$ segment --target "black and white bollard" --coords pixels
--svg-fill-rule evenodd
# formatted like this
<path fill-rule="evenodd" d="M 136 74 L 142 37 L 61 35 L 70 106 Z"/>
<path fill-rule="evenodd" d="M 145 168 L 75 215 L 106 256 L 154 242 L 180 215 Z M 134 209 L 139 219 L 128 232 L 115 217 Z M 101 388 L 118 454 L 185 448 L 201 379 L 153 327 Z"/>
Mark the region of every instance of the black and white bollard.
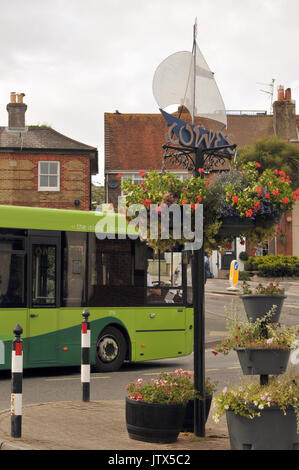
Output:
<path fill-rule="evenodd" d="M 15 335 L 15 338 L 12 343 L 12 357 L 11 370 L 12 374 L 11 391 L 11 437 L 17 438 L 21 437 L 22 419 L 22 389 L 23 367 L 23 342 L 20 336 L 23 331 L 22 327 L 18 324 L 17 324 L 13 331 Z"/>
<path fill-rule="evenodd" d="M 81 372 L 82 394 L 82 400 L 86 402 L 90 400 L 90 323 L 88 322 L 88 318 L 90 314 L 88 309 L 84 309 L 82 314 L 84 318 L 82 323 L 81 338 Z"/>

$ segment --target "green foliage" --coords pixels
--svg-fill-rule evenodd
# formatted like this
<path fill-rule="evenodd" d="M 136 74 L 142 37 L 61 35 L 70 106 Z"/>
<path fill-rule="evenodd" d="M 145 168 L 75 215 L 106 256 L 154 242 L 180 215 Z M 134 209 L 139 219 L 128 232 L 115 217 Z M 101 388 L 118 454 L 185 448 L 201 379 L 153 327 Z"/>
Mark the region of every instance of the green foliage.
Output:
<path fill-rule="evenodd" d="M 283 277 L 287 276 L 290 277 L 299 276 L 299 257 L 295 256 L 275 255 L 268 255 L 264 256 L 251 256 L 245 264 L 245 271 L 258 271 L 258 275 L 262 277 Z"/>
<path fill-rule="evenodd" d="M 297 427 L 299 433 L 299 389 L 298 385 L 299 377 L 285 374 L 275 377 L 270 377 L 268 385 L 262 385 L 258 382 L 252 382 L 248 384 L 242 382 L 241 386 L 235 386 L 229 390 L 226 386 L 215 399 L 215 412 L 213 416 L 214 421 L 218 422 L 220 417 L 228 410 L 232 410 L 235 414 L 249 418 L 253 418 L 260 415 L 260 410 L 277 405 L 285 414 L 288 407 L 293 407 L 297 416 Z"/>
<path fill-rule="evenodd" d="M 92 189 L 91 187 L 92 192 L 91 199 L 92 210 L 96 210 L 97 206 L 104 203 L 105 201 L 105 191 L 103 186 L 98 186 L 94 184 L 92 184 Z"/>
<path fill-rule="evenodd" d="M 248 257 L 248 253 L 245 251 L 241 252 L 240 251 L 239 258 L 242 262 L 243 261 L 247 261 L 249 256 Z"/>
<path fill-rule="evenodd" d="M 227 355 L 231 349 L 238 348 L 265 348 L 270 349 L 274 348 L 285 349 L 289 349 L 293 348 L 299 328 L 298 326 L 294 326 L 288 327 L 279 323 L 270 323 L 271 317 L 275 314 L 276 306 L 274 305 L 272 309 L 263 317 L 251 323 L 247 318 L 241 319 L 239 313 L 233 305 L 230 313 L 226 306 L 226 328 L 228 331 L 228 337 L 212 348 L 212 352 L 215 356 L 219 353 Z"/>
<path fill-rule="evenodd" d="M 128 393 L 129 398 L 138 401 L 142 401 L 150 403 L 185 403 L 195 398 L 195 391 L 192 376 L 193 378 L 193 371 L 185 371 L 182 369 L 178 369 L 172 372 L 167 372 L 161 373 L 157 378 L 153 378 L 147 381 L 140 378 L 135 382 L 130 382 L 126 389 Z M 207 376 L 205 384 L 205 394 L 212 394 L 216 388 L 216 387 Z"/>
<path fill-rule="evenodd" d="M 296 189 L 299 185 L 299 147 L 293 144 L 287 143 L 283 140 L 275 136 L 271 136 L 257 141 L 252 145 L 244 147 L 239 149 L 239 153 L 238 162 L 241 164 L 245 164 L 248 162 L 254 162 L 258 161 L 262 166 L 264 168 L 268 168 L 273 170 L 278 169 L 283 171 L 287 174 L 292 175 L 292 180 L 291 184 L 293 189 Z"/>

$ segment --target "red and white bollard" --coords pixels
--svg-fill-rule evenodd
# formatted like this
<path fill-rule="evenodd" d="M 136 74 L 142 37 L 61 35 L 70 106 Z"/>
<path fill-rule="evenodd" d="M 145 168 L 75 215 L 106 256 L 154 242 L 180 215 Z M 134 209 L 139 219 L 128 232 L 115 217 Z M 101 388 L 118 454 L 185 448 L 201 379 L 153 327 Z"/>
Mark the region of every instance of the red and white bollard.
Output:
<path fill-rule="evenodd" d="M 15 338 L 12 343 L 12 357 L 11 370 L 12 374 L 11 389 L 11 436 L 15 438 L 21 437 L 22 419 L 22 390 L 23 368 L 23 342 L 20 336 L 23 331 L 22 327 L 18 324 L 17 324 L 14 330 Z"/>
<path fill-rule="evenodd" d="M 82 400 L 86 402 L 90 400 L 90 345 L 91 341 L 90 334 L 90 323 L 88 322 L 88 318 L 90 314 L 88 309 L 84 309 L 82 314 L 84 318 L 82 323 L 81 338 L 81 372 L 82 394 Z"/>

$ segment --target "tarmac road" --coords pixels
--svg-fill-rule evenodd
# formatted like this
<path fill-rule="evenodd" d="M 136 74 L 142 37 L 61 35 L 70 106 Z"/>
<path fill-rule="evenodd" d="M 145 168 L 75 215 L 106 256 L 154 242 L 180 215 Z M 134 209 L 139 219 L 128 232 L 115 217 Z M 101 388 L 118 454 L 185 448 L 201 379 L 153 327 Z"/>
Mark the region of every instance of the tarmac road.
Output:
<path fill-rule="evenodd" d="M 211 352 L 211 346 L 226 335 L 225 326 L 225 308 L 230 308 L 232 302 L 243 312 L 242 301 L 236 296 L 230 295 L 225 291 L 229 285 L 228 281 L 216 279 L 210 279 L 206 285 L 205 307 L 206 325 L 205 337 L 206 341 L 206 356 L 205 361 L 206 375 L 218 383 L 217 388 L 221 390 L 224 386 L 241 380 L 242 376 L 241 370 L 236 353 L 232 351 L 228 356 L 219 355 L 215 357 Z M 80 366 L 64 368 L 48 368 L 25 370 L 23 376 L 23 405 L 71 400 L 81 400 L 82 394 L 80 376 Z M 167 371 L 182 368 L 188 370 L 193 370 L 193 355 L 185 357 L 131 364 L 124 364 L 120 371 L 112 373 L 105 373 L 91 372 L 91 400 L 122 400 L 126 395 L 126 386 L 130 380 L 135 380 L 139 377 L 146 378 L 157 374 L 162 371 Z M 288 313 L 283 321 L 287 324 L 299 324 L 299 281 L 288 282 L 288 296 L 284 304 L 283 315 Z M 9 371 L 0 373 L 0 410 L 10 409 L 11 380 Z"/>

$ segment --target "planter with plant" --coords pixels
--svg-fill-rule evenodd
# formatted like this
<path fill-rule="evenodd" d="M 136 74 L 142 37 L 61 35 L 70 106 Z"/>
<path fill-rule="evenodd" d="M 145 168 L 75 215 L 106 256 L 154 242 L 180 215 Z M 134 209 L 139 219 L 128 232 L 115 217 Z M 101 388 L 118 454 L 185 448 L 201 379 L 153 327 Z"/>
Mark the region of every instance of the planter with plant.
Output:
<path fill-rule="evenodd" d="M 130 382 L 127 388 L 128 395 L 126 398 L 126 425 L 130 438 L 143 441 L 161 443 L 168 443 L 176 441 L 179 433 L 184 429 L 186 425 L 190 425 L 189 418 L 185 423 L 187 403 L 194 400 L 195 394 L 193 379 L 193 372 L 180 369 L 167 373 L 161 373 L 158 377 L 146 381 L 140 378 L 135 382 Z M 207 382 L 207 391 L 214 392 L 214 387 L 209 380 Z"/>
<path fill-rule="evenodd" d="M 210 410 L 213 397 L 213 393 L 215 392 L 216 388 L 216 383 L 211 381 L 210 377 L 206 377 L 205 382 L 205 397 L 204 401 L 205 413 L 205 422 L 207 422 Z M 183 432 L 194 432 L 194 399 L 187 401 L 187 404 L 183 424 L 181 430 Z M 193 372 L 190 373 L 193 375 Z"/>
<path fill-rule="evenodd" d="M 274 322 L 278 322 L 279 320 L 284 300 L 286 297 L 284 288 L 281 288 L 278 283 L 271 282 L 264 287 L 260 282 L 253 290 L 246 281 L 243 284 L 243 293 L 241 296 L 247 316 L 250 321 L 255 321 L 256 319 L 264 317 L 273 307 L 275 304 L 276 309 L 269 321 Z"/>
<path fill-rule="evenodd" d="M 288 327 L 279 323 L 272 323 L 271 319 L 275 310 L 274 306 L 265 316 L 254 321 L 250 321 L 246 318 L 242 320 L 237 310 L 233 308 L 231 316 L 226 309 L 226 324 L 229 334 L 227 338 L 221 341 L 221 343 L 213 347 L 212 353 L 216 355 L 219 353 L 228 354 L 231 349 L 237 351 L 243 374 L 248 375 L 259 375 L 263 376 L 271 374 L 281 374 L 286 370 L 290 354 L 294 346 L 297 334 L 299 330 L 297 325 Z"/>
<path fill-rule="evenodd" d="M 299 444 L 298 436 L 299 430 L 299 378 L 287 375 L 282 375 L 270 379 L 267 385 L 262 385 L 257 382 L 236 386 L 230 389 L 225 387 L 215 399 L 215 412 L 213 418 L 217 423 L 222 415 L 226 415 L 231 447 L 234 450 L 299 450 Z"/>

